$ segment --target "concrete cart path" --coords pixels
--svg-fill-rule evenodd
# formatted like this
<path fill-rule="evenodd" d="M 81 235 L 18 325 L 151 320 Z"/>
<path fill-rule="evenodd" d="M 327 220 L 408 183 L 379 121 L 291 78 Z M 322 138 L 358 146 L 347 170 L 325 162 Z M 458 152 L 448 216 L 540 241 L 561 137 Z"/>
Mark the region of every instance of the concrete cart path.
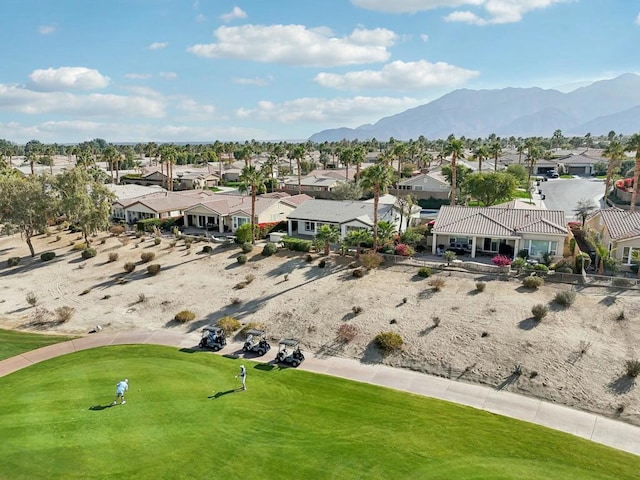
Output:
<path fill-rule="evenodd" d="M 640 455 L 640 428 L 602 416 L 509 392 L 499 391 L 489 387 L 464 383 L 403 369 L 394 368 L 378 364 L 365 364 L 356 360 L 337 357 L 319 357 L 306 352 L 306 359 L 298 369 L 378 385 L 468 406 L 509 417 L 541 425 L 571 434 L 621 450 Z M 195 348 L 199 340 L 194 333 L 177 333 L 164 331 L 97 333 L 73 340 L 52 345 L 0 361 L 0 378 L 30 365 L 62 355 L 101 346 L 127 344 L 150 344 L 184 348 Z M 243 356 L 241 343 L 230 343 L 218 353 L 230 356 Z M 266 363 L 272 361 L 274 355 L 268 354 L 263 357 L 246 356 L 249 360 Z"/>

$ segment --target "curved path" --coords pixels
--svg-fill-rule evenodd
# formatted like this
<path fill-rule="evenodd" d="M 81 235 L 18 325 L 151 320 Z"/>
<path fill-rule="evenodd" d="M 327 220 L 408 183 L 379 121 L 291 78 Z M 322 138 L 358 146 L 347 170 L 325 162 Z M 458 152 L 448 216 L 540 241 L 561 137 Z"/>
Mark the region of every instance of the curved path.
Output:
<path fill-rule="evenodd" d="M 355 360 L 336 357 L 318 357 L 307 354 L 307 358 L 299 369 L 387 387 L 416 394 L 444 400 L 541 425 L 571 434 L 621 450 L 640 455 L 640 428 L 605 417 L 509 392 L 499 391 L 489 387 L 463 383 L 421 373 L 379 365 L 365 364 Z M 165 331 L 131 332 L 109 333 L 101 332 L 73 340 L 52 345 L 0 361 L 0 377 L 39 362 L 58 356 L 100 346 L 127 344 L 152 344 L 183 348 L 193 348 L 199 339 L 194 338 L 195 334 L 176 333 Z M 218 353 L 230 355 L 241 353 L 241 343 L 231 343 Z M 251 357 L 252 361 L 270 361 L 271 355 L 268 359 Z"/>

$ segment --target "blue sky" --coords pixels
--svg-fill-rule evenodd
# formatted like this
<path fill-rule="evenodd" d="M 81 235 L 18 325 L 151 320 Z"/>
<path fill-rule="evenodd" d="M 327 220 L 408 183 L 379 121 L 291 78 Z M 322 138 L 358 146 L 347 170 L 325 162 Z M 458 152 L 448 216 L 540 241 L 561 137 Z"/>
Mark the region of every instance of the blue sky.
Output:
<path fill-rule="evenodd" d="M 0 138 L 22 143 L 34 138 L 44 142 L 72 143 L 99 137 L 111 142 L 173 142 L 227 140 L 304 140 L 317 131 L 341 126 L 356 127 L 425 103 L 457 88 L 479 89 L 535 86 L 568 90 L 586 82 L 613 77 L 626 72 L 640 73 L 640 3 L 628 0 L 186 0 L 2 0 L 3 25 L 0 31 L 3 64 L 0 70 Z"/>

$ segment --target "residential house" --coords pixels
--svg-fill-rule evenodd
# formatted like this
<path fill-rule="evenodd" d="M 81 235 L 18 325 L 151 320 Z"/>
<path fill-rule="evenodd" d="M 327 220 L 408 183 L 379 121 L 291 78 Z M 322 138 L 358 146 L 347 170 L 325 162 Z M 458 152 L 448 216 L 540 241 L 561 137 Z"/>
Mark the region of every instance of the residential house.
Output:
<path fill-rule="evenodd" d="M 168 176 L 158 170 L 152 170 L 146 173 L 145 173 L 140 176 L 134 175 L 128 176 L 124 176 L 120 177 L 120 184 L 133 184 L 146 186 L 150 186 L 154 185 L 159 186 L 163 186 L 167 185 Z"/>
<path fill-rule="evenodd" d="M 430 198 L 439 199 L 448 199 L 451 191 L 451 185 L 440 175 L 427 173 L 414 176 L 400 181 L 395 189 L 390 189 L 393 195 L 410 194 L 419 199 L 426 199 Z"/>
<path fill-rule="evenodd" d="M 640 264 L 640 212 L 636 211 L 632 212 L 625 210 L 614 208 L 606 208 L 593 213 L 585 220 L 585 231 L 590 229 L 594 231 L 599 235 L 601 243 L 611 252 L 611 256 L 618 259 L 623 265 L 628 266 L 635 264 Z"/>
<path fill-rule="evenodd" d="M 341 181 L 336 178 L 329 176 L 313 176 L 311 175 L 300 178 L 300 188 L 302 192 L 312 193 L 313 192 L 330 192 Z M 297 178 L 292 177 L 284 181 L 282 188 L 283 191 L 298 191 L 298 182 Z"/>
<path fill-rule="evenodd" d="M 562 166 L 565 172 L 572 175 L 592 175 L 595 171 L 594 167 L 596 163 L 608 163 L 608 159 L 599 156 L 591 155 L 584 153 L 572 154 L 556 159 L 557 163 Z"/>
<path fill-rule="evenodd" d="M 369 229 L 373 228 L 374 206 L 372 202 L 354 201 L 344 201 L 317 199 L 312 199 L 305 202 L 288 215 L 288 235 L 315 236 L 319 228 L 323 225 L 328 225 L 336 227 L 343 238 L 352 230 Z M 381 202 L 378 208 L 378 221 L 389 221 L 398 228 L 400 220 L 399 213 L 394 205 Z"/>
<path fill-rule="evenodd" d="M 216 187 L 219 183 L 219 178 L 217 174 L 207 171 L 194 171 L 176 172 L 177 185 L 176 190 L 186 190 L 203 189 L 212 187 Z"/>
<path fill-rule="evenodd" d="M 489 255 L 502 254 L 513 258 L 519 251 L 526 250 L 529 258 L 540 259 L 545 253 L 555 257 L 562 256 L 569 233 L 565 225 L 565 212 L 557 210 L 503 208 L 497 207 L 486 207 L 442 206 L 431 231 L 433 238 L 432 250 L 435 255 L 447 249 L 453 249 L 461 253 L 469 253 L 472 258 L 482 254 Z"/>
<path fill-rule="evenodd" d="M 213 192 L 206 190 L 193 191 L 175 192 L 163 191 L 126 199 L 119 199 L 113 202 L 112 207 L 112 219 L 128 223 L 134 223 L 141 219 L 179 217 L 184 214 L 184 209 L 213 195 Z"/>

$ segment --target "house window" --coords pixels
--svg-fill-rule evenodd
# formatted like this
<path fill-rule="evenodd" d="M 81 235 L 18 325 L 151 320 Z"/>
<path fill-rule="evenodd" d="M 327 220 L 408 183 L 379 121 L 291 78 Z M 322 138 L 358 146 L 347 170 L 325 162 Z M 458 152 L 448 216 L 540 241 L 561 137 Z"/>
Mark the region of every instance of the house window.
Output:
<path fill-rule="evenodd" d="M 250 219 L 247 217 L 235 217 L 234 215 L 233 220 L 233 229 L 235 230 L 241 226 L 242 225 L 248 223 L 250 223 Z"/>
<path fill-rule="evenodd" d="M 304 227 L 305 225 L 305 231 L 310 232 L 315 232 L 315 222 L 305 221 Z"/>
<path fill-rule="evenodd" d="M 626 265 L 640 264 L 640 249 L 632 247 L 624 247 L 623 252 L 622 263 Z"/>
<path fill-rule="evenodd" d="M 416 191 L 422 191 L 423 189 L 424 188 L 420 185 L 417 185 L 413 187 L 413 190 Z"/>
<path fill-rule="evenodd" d="M 536 240 L 525 240 L 525 248 L 529 251 L 529 256 L 535 258 L 541 258 L 544 254 L 557 255 L 558 245 L 558 241 Z"/>

